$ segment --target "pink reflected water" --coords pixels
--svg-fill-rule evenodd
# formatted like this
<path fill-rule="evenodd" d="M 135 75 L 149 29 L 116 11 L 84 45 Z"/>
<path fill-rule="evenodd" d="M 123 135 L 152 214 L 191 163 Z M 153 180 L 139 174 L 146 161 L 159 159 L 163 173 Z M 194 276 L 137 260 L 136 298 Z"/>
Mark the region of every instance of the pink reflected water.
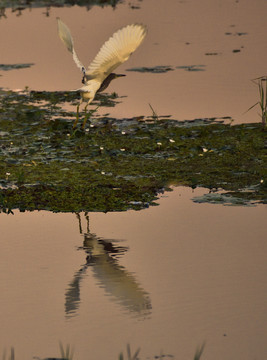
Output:
<path fill-rule="evenodd" d="M 159 200 L 159 205 L 142 211 L 130 211 L 122 213 L 89 213 L 89 230 L 85 214 L 80 214 L 82 234 L 76 214 L 55 214 L 47 212 L 20 213 L 16 211 L 14 215 L 0 214 L 1 239 L 0 270 L 1 347 L 14 345 L 18 358 L 25 359 L 60 355 L 58 341 L 75 346 L 75 359 L 98 358 L 116 358 L 129 342 L 133 350 L 141 347 L 141 358 L 152 358 L 162 352 L 178 358 L 192 359 L 196 347 L 206 341 L 205 359 L 223 359 L 230 358 L 248 360 L 254 358 L 264 359 L 267 355 L 266 340 L 266 270 L 266 206 L 244 207 L 195 204 L 190 199 L 205 192 L 201 189 L 194 191 L 179 187 Z M 103 241 L 109 244 L 104 251 Z"/>
<path fill-rule="evenodd" d="M 71 90 L 81 87 L 81 75 L 57 35 L 56 19 L 58 15 L 69 26 L 72 32 L 77 52 L 85 66 L 93 59 L 100 47 L 114 31 L 126 24 L 137 22 L 145 23 L 149 30 L 146 40 L 127 62 L 120 67 L 119 71 L 127 74 L 126 78 L 117 79 L 109 87 L 109 92 L 116 91 L 122 98 L 122 102 L 113 109 L 101 109 L 100 113 L 110 112 L 111 116 L 119 118 L 151 114 L 149 103 L 159 115 L 169 115 L 178 120 L 184 120 L 204 117 L 232 117 L 236 123 L 260 121 L 256 108 L 245 114 L 247 109 L 258 101 L 258 90 L 251 80 L 266 74 L 266 64 L 267 52 L 266 37 L 267 27 L 266 20 L 267 4 L 265 0 L 222 1 L 218 0 L 188 1 L 158 1 L 146 0 L 139 3 L 140 9 L 132 10 L 128 3 L 118 5 L 116 9 L 93 7 L 89 12 L 80 7 L 52 8 L 49 17 L 45 17 L 43 9 L 25 10 L 20 18 L 7 10 L 7 19 L 2 18 L 0 22 L 1 63 L 34 63 L 33 68 L 2 72 L 1 86 L 13 89 L 28 87 L 37 90 Z M 134 67 L 151 67 L 159 65 L 171 66 L 174 70 L 161 74 L 130 72 L 125 70 Z M 198 68 L 199 64 L 202 71 L 188 71 L 177 67 L 188 66 Z"/>

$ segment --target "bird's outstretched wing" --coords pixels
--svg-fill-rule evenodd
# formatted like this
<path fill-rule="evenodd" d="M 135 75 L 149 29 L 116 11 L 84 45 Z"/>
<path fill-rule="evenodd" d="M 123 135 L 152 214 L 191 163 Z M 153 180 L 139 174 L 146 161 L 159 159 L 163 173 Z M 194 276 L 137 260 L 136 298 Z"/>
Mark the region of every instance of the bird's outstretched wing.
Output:
<path fill-rule="evenodd" d="M 71 33 L 69 29 L 66 24 L 63 23 L 60 18 L 57 18 L 58 28 L 58 33 L 60 38 L 70 52 L 72 53 L 74 61 L 80 70 L 84 73 L 85 71 L 85 69 L 83 65 L 78 58 L 74 48 L 74 43 L 72 38 Z"/>
<path fill-rule="evenodd" d="M 91 63 L 86 71 L 86 75 L 87 79 L 97 79 L 101 82 L 116 68 L 121 64 L 127 60 L 131 54 L 135 51 L 145 38 L 147 32 L 147 28 L 141 24 L 133 24 L 124 27 L 120 29 L 111 36 L 103 45 L 93 61 Z"/>

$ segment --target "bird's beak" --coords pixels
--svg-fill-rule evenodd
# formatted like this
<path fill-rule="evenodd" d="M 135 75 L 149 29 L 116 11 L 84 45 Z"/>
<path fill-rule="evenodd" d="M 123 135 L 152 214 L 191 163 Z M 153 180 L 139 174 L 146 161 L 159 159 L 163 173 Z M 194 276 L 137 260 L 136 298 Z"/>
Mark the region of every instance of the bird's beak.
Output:
<path fill-rule="evenodd" d="M 116 78 L 121 77 L 127 76 L 124 74 L 116 74 Z"/>

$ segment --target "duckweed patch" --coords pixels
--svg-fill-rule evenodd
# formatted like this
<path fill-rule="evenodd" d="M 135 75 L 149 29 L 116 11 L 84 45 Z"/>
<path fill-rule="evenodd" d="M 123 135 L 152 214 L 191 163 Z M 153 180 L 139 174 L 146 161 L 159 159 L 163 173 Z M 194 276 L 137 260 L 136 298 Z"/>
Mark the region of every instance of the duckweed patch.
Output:
<path fill-rule="evenodd" d="M 0 10 L 1 8 L 0 16 L 6 17 L 5 10 L 7 8 L 11 8 L 13 12 L 17 12 L 20 16 L 24 10 L 30 8 L 46 8 L 48 12 L 51 6 L 52 7 L 75 6 L 74 5 L 80 6 L 84 6 L 88 8 L 95 5 L 103 7 L 104 6 L 111 6 L 115 8 L 120 1 L 121 0 L 59 0 L 56 2 L 53 0 L 0 0 Z"/>
<path fill-rule="evenodd" d="M 205 69 L 206 65 L 186 65 L 182 66 L 177 66 L 176 69 L 182 69 L 186 71 L 205 71 Z"/>
<path fill-rule="evenodd" d="M 161 66 L 147 67 L 140 67 L 130 68 L 126 70 L 129 71 L 145 73 L 154 73 L 156 74 L 161 73 L 165 73 L 170 71 L 174 71 L 176 67 L 176 69 L 182 69 L 186 71 L 204 71 L 206 66 L 207 65 L 189 65 L 177 66 L 174 68 L 173 66 L 163 65 L 159 65 Z"/>
<path fill-rule="evenodd" d="M 17 208 L 21 210 L 82 211 L 121 211 L 129 209 L 140 209 L 154 204 L 159 193 L 170 189 L 171 184 L 206 188 L 213 193 L 220 189 L 227 193 L 227 202 L 231 196 L 239 205 L 248 205 L 252 203 L 266 203 L 266 187 L 267 171 L 266 160 L 267 150 L 266 133 L 260 124 L 252 124 L 231 126 L 218 122 L 216 118 L 182 122 L 160 117 L 124 119 L 115 119 L 108 117 L 94 117 L 89 120 L 85 131 L 71 129 L 76 112 L 66 111 L 61 107 L 66 102 L 77 103 L 77 93 L 22 92 L 21 94 L 1 91 L 0 96 L 0 201 L 1 211 L 8 212 Z M 103 104 L 111 102 L 114 106 L 114 99 L 103 96 L 96 101 Z M 214 197 L 208 195 L 203 201 L 214 202 Z"/>
<path fill-rule="evenodd" d="M 165 73 L 169 71 L 173 71 L 175 69 L 171 66 L 159 65 L 161 66 L 147 67 L 138 67 L 126 69 L 127 71 L 131 71 L 145 73 Z"/>
<path fill-rule="evenodd" d="M 25 63 L 19 64 L 20 63 L 16 64 L 0 64 L 0 71 L 6 71 L 18 69 L 28 68 L 34 65 L 33 63 Z"/>

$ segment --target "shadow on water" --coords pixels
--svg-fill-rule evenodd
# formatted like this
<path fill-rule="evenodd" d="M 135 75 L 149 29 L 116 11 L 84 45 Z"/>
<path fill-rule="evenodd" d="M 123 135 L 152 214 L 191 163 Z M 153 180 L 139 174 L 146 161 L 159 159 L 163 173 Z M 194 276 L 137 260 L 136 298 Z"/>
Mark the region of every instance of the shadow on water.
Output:
<path fill-rule="evenodd" d="M 90 269 L 96 285 L 105 291 L 109 298 L 117 303 L 133 315 L 141 319 L 147 318 L 150 314 L 152 309 L 151 302 L 148 293 L 143 290 L 136 280 L 133 274 L 127 271 L 124 267 L 119 264 L 118 257 L 123 255 L 127 250 L 127 248 L 116 244 L 117 240 L 111 239 L 103 239 L 90 232 L 89 227 L 89 215 L 85 213 L 87 224 L 87 231 L 83 233 L 81 222 L 81 215 L 77 213 L 76 215 L 78 219 L 80 233 L 83 234 L 83 244 L 79 249 L 84 251 L 86 255 L 86 261 L 76 273 L 70 283 L 65 295 L 65 311 L 67 318 L 76 316 L 81 302 L 80 295 L 80 284 L 82 280 L 89 282 L 86 272 Z"/>

